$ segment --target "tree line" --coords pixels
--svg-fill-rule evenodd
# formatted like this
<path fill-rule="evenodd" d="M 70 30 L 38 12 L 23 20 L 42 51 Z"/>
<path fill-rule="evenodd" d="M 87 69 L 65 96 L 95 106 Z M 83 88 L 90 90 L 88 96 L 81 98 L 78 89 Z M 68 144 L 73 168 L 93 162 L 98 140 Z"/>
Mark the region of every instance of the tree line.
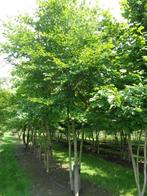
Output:
<path fill-rule="evenodd" d="M 27 15 L 20 16 L 15 19 L 4 24 L 4 35 L 6 39 L 5 43 L 1 45 L 1 52 L 7 54 L 7 59 L 14 67 L 12 74 L 13 78 L 12 92 L 8 101 L 3 97 L 3 88 L 0 95 L 5 101 L 9 103 L 7 109 L 7 126 L 18 131 L 24 142 L 27 149 L 30 143 L 40 158 L 42 150 L 44 153 L 44 162 L 48 173 L 49 171 L 49 156 L 52 156 L 53 140 L 59 132 L 63 132 L 67 138 L 69 149 L 69 174 L 71 190 L 78 196 L 80 189 L 80 174 L 82 155 L 82 150 L 84 135 L 87 131 L 95 131 L 97 139 L 99 131 L 104 131 L 108 134 L 123 133 L 126 135 L 132 162 L 136 184 L 139 196 L 143 196 L 145 191 L 147 178 L 147 101 L 147 58 L 146 54 L 147 20 L 147 4 L 145 0 L 139 1 L 132 0 L 122 1 L 122 14 L 127 20 L 121 23 L 114 19 L 108 11 L 101 10 L 98 6 L 92 7 L 87 5 L 86 1 L 52 0 L 39 0 L 35 14 L 31 17 Z M 143 186 L 140 182 L 139 173 L 139 154 L 141 145 L 144 145 L 144 179 Z M 132 135 L 134 132 L 138 134 L 137 151 L 135 157 L 132 146 Z M 72 147 L 74 151 L 74 164 L 72 161 Z M 78 139 L 80 137 L 80 145 L 77 145 Z M 3 108 L 3 100 L 0 104 Z"/>

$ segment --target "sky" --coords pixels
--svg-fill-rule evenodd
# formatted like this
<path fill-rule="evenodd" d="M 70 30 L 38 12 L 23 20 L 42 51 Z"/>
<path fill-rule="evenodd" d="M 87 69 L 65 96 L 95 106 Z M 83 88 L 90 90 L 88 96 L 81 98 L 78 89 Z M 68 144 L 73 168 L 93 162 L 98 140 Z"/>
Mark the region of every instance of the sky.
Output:
<path fill-rule="evenodd" d="M 35 0 L 0 0 L 0 42 L 3 42 L 4 40 L 3 36 L 1 34 L 2 26 L 2 22 L 8 19 L 9 18 L 16 16 L 21 13 L 27 13 L 31 14 L 36 5 Z M 10 64 L 6 63 L 2 54 L 0 57 L 0 79 L 6 78 L 10 77 L 10 74 L 12 67 Z"/>
<path fill-rule="evenodd" d="M 21 13 L 27 13 L 31 14 L 35 8 L 36 6 L 36 1 L 34 0 L 0 0 L 0 41 L 1 43 L 4 39 L 1 34 L 2 26 L 2 21 L 8 20 L 7 19 L 9 16 L 10 18 L 17 15 Z M 100 6 L 104 8 L 105 9 L 109 9 L 111 10 L 113 15 L 120 21 L 122 20 L 120 15 L 120 11 L 119 0 L 99 0 Z M 0 79 L 3 78 L 9 78 L 12 67 L 10 64 L 6 63 L 2 54 L 0 57 Z M 91 4 L 94 4 L 95 0 L 86 0 L 91 2 Z"/>

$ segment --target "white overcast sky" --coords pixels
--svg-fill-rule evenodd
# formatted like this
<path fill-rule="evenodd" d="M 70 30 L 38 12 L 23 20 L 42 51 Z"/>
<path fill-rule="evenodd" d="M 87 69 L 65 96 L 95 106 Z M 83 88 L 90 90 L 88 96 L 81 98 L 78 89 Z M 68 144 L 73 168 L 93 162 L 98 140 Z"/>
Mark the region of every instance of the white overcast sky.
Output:
<path fill-rule="evenodd" d="M 7 19 L 8 17 L 12 17 L 17 15 L 20 13 L 26 13 L 26 12 L 31 14 L 32 13 L 34 8 L 35 8 L 36 2 L 35 0 L 0 0 L 0 24 L 1 25 L 1 21 L 3 21 Z M 99 0 L 100 4 L 103 8 L 110 9 L 112 10 L 112 14 L 119 20 L 121 20 L 120 11 L 119 0 Z M 10 74 L 10 71 L 12 66 L 6 63 L 4 60 L 3 56 L 0 56 L 0 78 L 8 78 Z M 0 35 L 0 43 L 3 39 L 3 38 L 1 34 Z M 89 1 L 93 4 L 95 0 L 86 0 Z M 2 27 L 0 25 L 0 30 L 1 28 Z"/>

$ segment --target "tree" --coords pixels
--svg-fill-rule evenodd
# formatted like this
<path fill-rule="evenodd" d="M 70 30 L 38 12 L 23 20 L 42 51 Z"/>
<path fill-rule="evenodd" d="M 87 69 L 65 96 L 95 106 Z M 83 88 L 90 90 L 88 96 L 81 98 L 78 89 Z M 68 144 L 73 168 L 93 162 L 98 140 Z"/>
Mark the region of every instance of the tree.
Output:
<path fill-rule="evenodd" d="M 15 65 L 13 73 L 13 83 L 15 90 L 15 109 L 13 121 L 16 128 L 21 129 L 24 142 L 27 148 L 31 144 L 37 153 L 37 155 L 41 160 L 41 153 L 44 152 L 44 161 L 47 173 L 50 169 L 49 160 L 49 155 L 52 156 L 52 140 L 61 125 L 64 134 L 68 141 L 69 149 L 69 173 L 71 189 L 78 196 L 80 191 L 80 175 L 82 150 L 84 135 L 87 129 L 92 129 L 92 135 L 95 130 L 98 143 L 98 132 L 104 129 L 107 134 L 125 131 L 131 139 L 131 133 L 135 131 L 146 130 L 140 125 L 144 123 L 146 107 L 145 103 L 146 93 L 146 57 L 145 53 L 146 39 L 144 29 L 145 28 L 136 22 L 132 24 L 120 24 L 113 19 L 110 15 L 105 12 L 100 12 L 98 8 L 90 8 L 84 2 L 61 0 L 58 1 L 52 0 L 45 1 L 41 0 L 34 17 L 21 16 L 16 20 L 5 25 L 5 35 L 7 39 L 6 43 L 2 45 L 2 51 L 8 54 L 8 61 Z M 72 146 L 74 146 L 74 162 L 72 162 Z M 140 194 L 144 194 L 144 187 L 142 191 L 138 189 Z M 81 140 L 79 150 L 77 145 Z M 135 16 L 128 16 L 133 18 Z"/>
<path fill-rule="evenodd" d="M 145 0 L 136 0 L 138 1 L 132 0 L 122 0 L 121 3 L 122 4 L 123 16 L 128 19 L 131 23 L 138 23 L 145 27 L 144 28 L 144 29 L 146 33 L 147 27 L 147 14 L 146 16 L 147 8 L 147 4 Z"/>

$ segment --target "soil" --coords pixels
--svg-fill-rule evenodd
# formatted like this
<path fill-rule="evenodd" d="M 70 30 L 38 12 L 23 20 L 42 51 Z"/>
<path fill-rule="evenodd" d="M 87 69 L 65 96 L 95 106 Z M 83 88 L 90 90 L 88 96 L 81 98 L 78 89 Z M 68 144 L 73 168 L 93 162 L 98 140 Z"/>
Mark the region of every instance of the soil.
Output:
<path fill-rule="evenodd" d="M 68 173 L 68 169 L 66 168 L 62 165 L 58 163 L 53 159 L 50 159 L 50 163 L 53 167 L 49 173 L 46 173 L 46 171 L 44 167 L 43 162 L 38 160 L 35 156 L 33 152 L 29 151 L 25 151 L 24 146 L 20 144 L 20 145 L 17 146 L 16 151 L 16 157 L 26 174 L 28 175 L 32 182 L 31 192 L 31 196 L 73 196 L 73 195 L 70 190 L 69 179 Z M 82 186 L 82 190 L 81 191 L 80 196 L 112 196 L 112 194 L 108 192 L 85 180 L 81 182 Z"/>

